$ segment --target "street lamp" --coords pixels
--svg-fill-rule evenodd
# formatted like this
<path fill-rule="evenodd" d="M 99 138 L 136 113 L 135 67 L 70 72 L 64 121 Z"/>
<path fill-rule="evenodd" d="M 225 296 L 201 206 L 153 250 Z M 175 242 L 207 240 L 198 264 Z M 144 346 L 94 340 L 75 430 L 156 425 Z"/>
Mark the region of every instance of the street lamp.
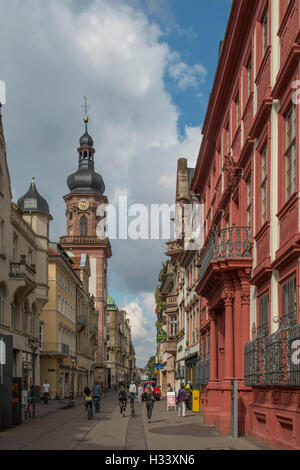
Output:
<path fill-rule="evenodd" d="M 32 379 L 33 383 L 32 388 L 32 418 L 35 419 L 35 410 L 36 406 L 35 399 L 35 361 L 36 351 L 40 348 L 41 344 L 39 339 L 35 338 L 29 338 L 26 343 L 26 344 L 30 349 L 32 352 Z"/>

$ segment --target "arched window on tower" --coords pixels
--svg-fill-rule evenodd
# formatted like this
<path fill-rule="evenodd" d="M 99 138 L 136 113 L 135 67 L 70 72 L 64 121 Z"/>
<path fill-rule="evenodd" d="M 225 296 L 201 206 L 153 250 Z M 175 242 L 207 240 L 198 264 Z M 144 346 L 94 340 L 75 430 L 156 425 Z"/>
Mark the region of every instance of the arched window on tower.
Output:
<path fill-rule="evenodd" d="M 83 236 L 84 236 L 88 235 L 88 220 L 86 216 L 82 216 L 80 220 L 80 235 Z"/>
<path fill-rule="evenodd" d="M 87 159 L 88 153 L 86 150 L 84 153 L 84 159 Z"/>

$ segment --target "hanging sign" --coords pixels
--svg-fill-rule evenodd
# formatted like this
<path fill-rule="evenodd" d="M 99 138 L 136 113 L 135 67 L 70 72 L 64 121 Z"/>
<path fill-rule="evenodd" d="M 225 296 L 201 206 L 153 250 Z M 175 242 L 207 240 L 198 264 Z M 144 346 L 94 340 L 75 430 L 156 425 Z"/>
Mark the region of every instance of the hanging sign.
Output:
<path fill-rule="evenodd" d="M 157 332 L 157 342 L 161 344 L 165 343 L 167 340 L 167 333 L 163 330 L 162 329 Z"/>

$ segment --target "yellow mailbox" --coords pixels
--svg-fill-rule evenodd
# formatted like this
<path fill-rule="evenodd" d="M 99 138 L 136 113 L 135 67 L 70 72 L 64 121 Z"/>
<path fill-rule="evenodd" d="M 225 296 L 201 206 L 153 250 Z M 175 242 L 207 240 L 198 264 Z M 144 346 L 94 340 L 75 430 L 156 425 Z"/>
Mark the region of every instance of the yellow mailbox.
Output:
<path fill-rule="evenodd" d="M 195 412 L 200 412 L 200 391 L 198 390 L 193 390 L 193 396 L 192 411 Z"/>

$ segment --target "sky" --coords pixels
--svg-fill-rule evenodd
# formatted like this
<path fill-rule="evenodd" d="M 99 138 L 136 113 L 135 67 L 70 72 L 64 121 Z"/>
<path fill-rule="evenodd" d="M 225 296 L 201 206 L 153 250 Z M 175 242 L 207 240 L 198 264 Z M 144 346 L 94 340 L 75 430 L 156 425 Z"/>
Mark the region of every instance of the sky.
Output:
<path fill-rule="evenodd" d="M 66 233 L 64 195 L 68 193 L 67 176 L 77 170 L 79 137 L 83 134 L 83 95 L 88 98 L 89 132 L 93 138 L 96 150 L 95 169 L 103 176 L 109 201 L 115 203 L 120 195 L 127 195 L 129 204 L 174 203 L 177 160 L 182 157 L 187 158 L 190 167 L 195 166 L 201 142 L 201 131 L 218 61 L 219 43 L 224 37 L 231 7 L 231 0 L 107 0 L 0 0 L 0 80 L 5 81 L 7 93 L 6 104 L 3 108 L 3 119 L 14 201 L 27 192 L 33 175 L 40 193 L 47 199 L 54 220 L 51 224 L 51 240 L 56 241 Z M 119 307 L 126 309 L 131 322 L 138 367 L 143 367 L 150 356 L 155 353 L 155 307 L 153 294 L 158 283 L 158 276 L 166 247 L 166 240 L 112 240 L 113 255 L 108 264 L 108 289 Z"/>

